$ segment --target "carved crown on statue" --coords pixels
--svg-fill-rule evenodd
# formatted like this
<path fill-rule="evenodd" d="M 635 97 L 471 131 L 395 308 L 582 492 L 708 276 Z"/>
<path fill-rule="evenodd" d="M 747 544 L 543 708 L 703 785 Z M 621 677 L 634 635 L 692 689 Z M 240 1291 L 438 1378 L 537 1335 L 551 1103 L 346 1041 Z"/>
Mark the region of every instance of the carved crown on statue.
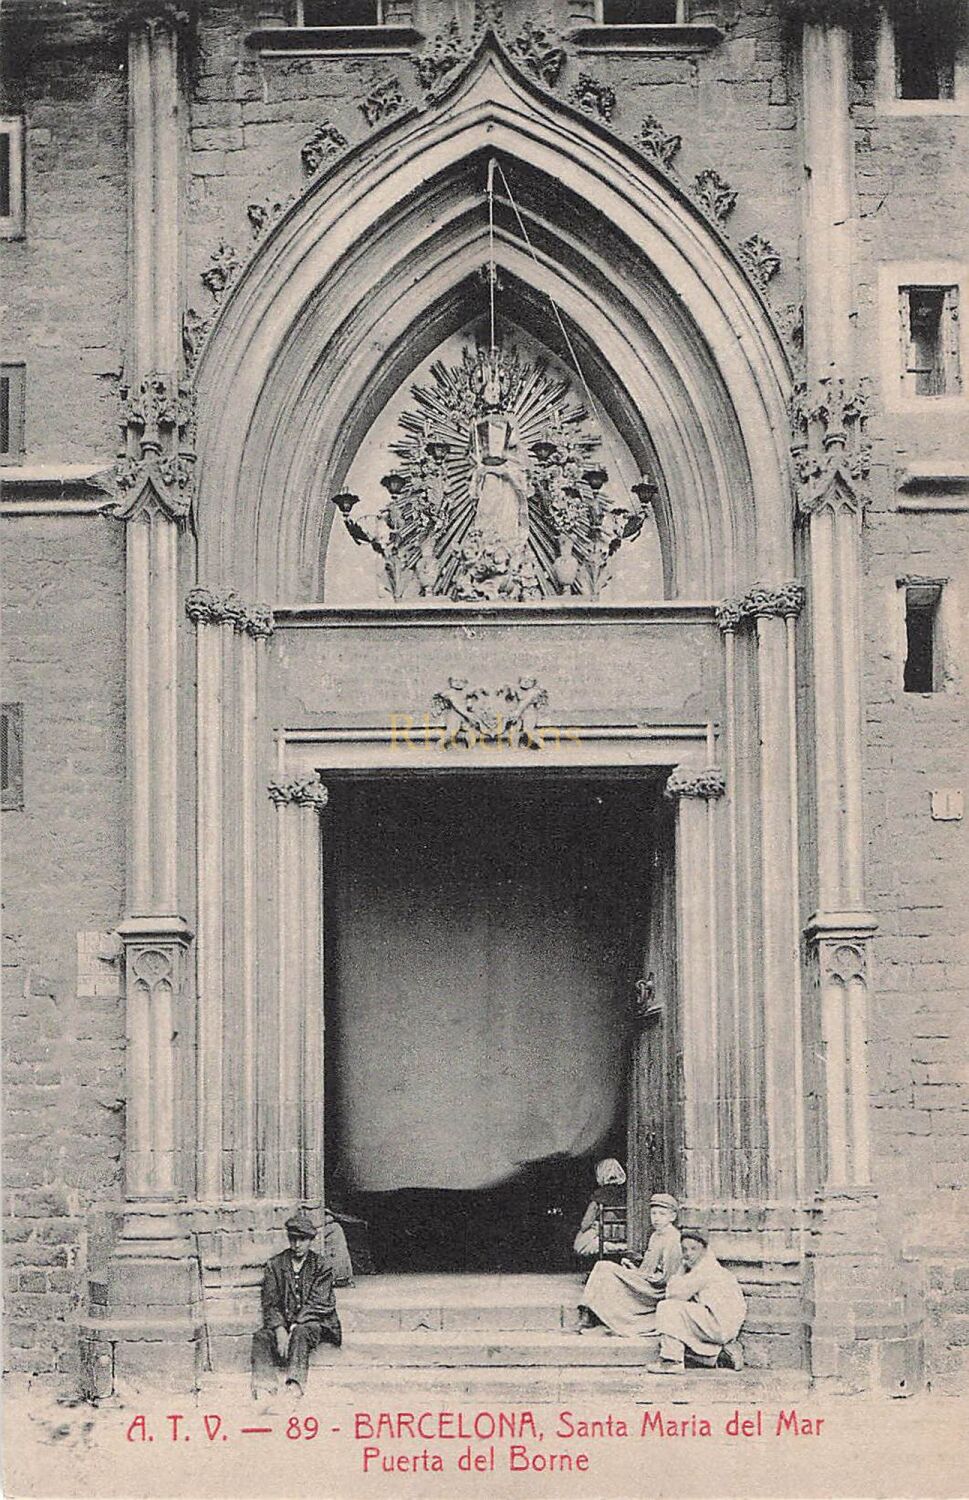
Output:
<path fill-rule="evenodd" d="M 400 438 L 390 447 L 399 464 L 380 480 L 387 498 L 375 504 L 348 492 L 332 497 L 352 539 L 376 552 L 380 588 L 397 602 L 424 597 L 469 602 L 520 602 L 564 595 L 597 600 L 609 581 L 612 559 L 622 545 L 636 540 L 657 489 L 646 476 L 626 496 L 611 495 L 608 472 L 596 459 L 602 436 L 592 428 L 587 405 L 575 395 L 568 380 L 512 349 L 464 348 L 460 365 L 432 364 L 429 384 L 412 387 L 414 405 L 399 417 Z"/>

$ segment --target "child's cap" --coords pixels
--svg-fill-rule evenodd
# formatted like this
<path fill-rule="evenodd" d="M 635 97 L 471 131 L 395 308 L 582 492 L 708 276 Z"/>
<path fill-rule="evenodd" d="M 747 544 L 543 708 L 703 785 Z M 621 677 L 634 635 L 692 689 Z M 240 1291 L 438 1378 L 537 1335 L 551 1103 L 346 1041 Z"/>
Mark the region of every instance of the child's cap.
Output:
<path fill-rule="evenodd" d="M 668 1194 L 662 1193 L 654 1193 L 650 1199 L 650 1207 L 660 1207 L 668 1210 L 674 1213 L 678 1213 L 679 1206 L 677 1200 Z"/>
<path fill-rule="evenodd" d="M 707 1248 L 709 1244 L 709 1239 L 705 1230 L 697 1227 L 691 1227 L 681 1231 L 681 1240 L 685 1240 L 689 1239 L 697 1242 Z"/>

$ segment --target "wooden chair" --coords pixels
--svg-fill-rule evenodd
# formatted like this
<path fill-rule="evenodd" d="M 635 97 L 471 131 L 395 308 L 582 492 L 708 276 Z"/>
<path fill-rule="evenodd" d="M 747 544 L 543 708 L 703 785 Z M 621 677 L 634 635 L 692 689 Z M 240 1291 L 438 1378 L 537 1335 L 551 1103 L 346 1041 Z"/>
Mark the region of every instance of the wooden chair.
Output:
<path fill-rule="evenodd" d="M 601 1205 L 599 1215 L 599 1259 L 618 1258 L 626 1253 L 627 1245 L 627 1208 L 626 1204 L 611 1206 Z"/>

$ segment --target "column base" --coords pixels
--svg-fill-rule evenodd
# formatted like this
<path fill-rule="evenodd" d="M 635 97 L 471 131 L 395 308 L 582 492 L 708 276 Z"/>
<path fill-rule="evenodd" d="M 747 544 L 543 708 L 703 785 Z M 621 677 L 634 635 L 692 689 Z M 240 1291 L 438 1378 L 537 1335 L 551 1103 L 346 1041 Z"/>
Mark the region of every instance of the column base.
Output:
<path fill-rule="evenodd" d="M 924 1296 L 917 1264 L 893 1253 L 885 1242 L 877 1220 L 877 1195 L 872 1188 L 861 1187 L 822 1194 L 816 1199 L 816 1218 L 805 1242 L 805 1331 L 810 1373 L 815 1385 L 847 1393 L 866 1392 L 901 1397 L 915 1394 L 924 1386 Z"/>
<path fill-rule="evenodd" d="M 205 1331 L 202 1311 L 201 1274 L 195 1239 L 178 1204 L 145 1202 L 127 1204 L 121 1235 L 114 1248 L 103 1283 L 90 1283 L 90 1315 L 79 1322 L 81 1390 L 89 1400 L 129 1394 L 148 1388 L 194 1390 L 205 1365 Z"/>

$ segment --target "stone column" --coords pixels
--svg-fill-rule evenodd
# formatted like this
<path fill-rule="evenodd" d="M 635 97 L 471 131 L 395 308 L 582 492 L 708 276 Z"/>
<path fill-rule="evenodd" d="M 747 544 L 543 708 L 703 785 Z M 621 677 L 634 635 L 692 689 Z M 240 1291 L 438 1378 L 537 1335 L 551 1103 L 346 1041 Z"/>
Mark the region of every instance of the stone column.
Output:
<path fill-rule="evenodd" d="M 807 1245 L 808 1333 L 814 1379 L 909 1394 L 921 1384 L 921 1337 L 912 1274 L 901 1274 L 882 1236 L 871 1181 L 866 1050 L 871 940 L 877 926 L 866 905 L 864 880 L 862 663 L 860 605 L 863 578 L 860 552 L 870 453 L 864 436 L 865 394 L 856 372 L 853 248 L 855 214 L 853 129 L 849 110 L 851 37 L 843 26 L 807 24 L 802 38 L 804 190 L 802 239 L 805 262 L 805 377 L 792 400 L 792 456 L 807 581 L 813 717 L 813 853 L 803 884 L 814 910 L 805 927 L 811 1000 L 804 1035 L 815 1126 L 812 1157 L 817 1194 L 815 1225 Z"/>
<path fill-rule="evenodd" d="M 144 1373 L 193 1382 L 199 1349 L 195 1316 L 199 1276 L 188 1231 L 177 1207 L 193 1188 L 187 1145 L 195 1117 L 187 1084 L 192 1065 L 191 932 L 182 914 L 179 849 L 179 558 L 191 505 L 194 427 L 191 398 L 179 378 L 179 277 L 180 147 L 179 28 L 184 19 L 172 5 L 137 5 L 129 20 L 129 297 L 125 387 L 122 392 L 121 449 L 115 471 L 116 515 L 127 523 L 127 623 L 128 857 L 126 915 L 118 927 L 124 948 L 127 1049 L 126 1118 L 126 1207 L 121 1237 L 108 1270 L 108 1308 L 113 1324 L 100 1319 L 94 1338 L 83 1337 L 89 1386 L 103 1394 L 103 1346 L 114 1326 L 113 1380 L 121 1384 L 136 1384 Z M 144 1321 L 166 1323 L 165 1348 L 145 1344 Z"/>
<path fill-rule="evenodd" d="M 279 969 L 276 1012 L 265 1067 L 263 1087 L 267 1125 L 267 1189 L 280 1198 L 315 1205 L 323 1201 L 322 1123 L 323 1119 L 322 852 L 320 820 L 329 795 L 316 774 L 273 781 L 267 790 L 276 810 L 278 890 L 277 895 Z"/>
<path fill-rule="evenodd" d="M 725 791 L 724 775 L 718 767 L 696 772 L 677 767 L 666 782 L 665 796 L 677 802 L 676 853 L 677 970 L 679 999 L 679 1037 L 682 1054 L 683 1080 L 682 1116 L 683 1138 L 683 1183 L 686 1197 L 692 1202 L 715 1203 L 722 1190 L 720 1147 L 721 1102 L 730 1082 L 721 1077 L 718 1031 L 721 1024 L 716 926 L 715 848 L 714 807 Z"/>
<path fill-rule="evenodd" d="M 804 589 L 794 580 L 774 588 L 755 586 L 743 597 L 741 610 L 756 632 L 759 733 L 760 866 L 765 1110 L 768 1148 L 767 1195 L 774 1200 L 797 1201 L 805 1189 L 805 1136 L 801 999 L 795 679 L 795 623 L 804 601 Z"/>
<path fill-rule="evenodd" d="M 246 607 L 234 593 L 218 594 L 197 586 L 186 596 L 185 611 L 196 626 L 196 738 L 197 772 L 196 817 L 197 934 L 196 1191 L 200 1200 L 211 1204 L 225 1197 L 252 1197 L 254 1190 L 256 1111 L 256 869 L 254 799 L 257 653 L 273 632 L 271 611 L 264 606 Z"/>
<path fill-rule="evenodd" d="M 738 777 L 742 758 L 747 803 L 742 824 L 731 810 L 731 861 L 743 862 L 745 885 L 757 893 L 744 910 L 735 907 L 735 920 L 757 930 L 758 942 L 733 933 L 734 971 L 743 991 L 738 996 L 737 1036 L 742 1046 L 738 1065 L 747 1116 L 744 1133 L 760 1169 L 749 1190 L 773 1201 L 795 1202 L 805 1192 L 806 1170 L 800 944 L 798 783 L 795 622 L 805 599 L 801 583 L 792 580 L 777 586 L 755 585 L 741 598 L 724 602 L 718 610 L 727 670 L 728 753 Z M 738 696 L 746 700 L 742 726 L 737 708 Z M 730 746 L 735 734 L 742 750 Z"/>

